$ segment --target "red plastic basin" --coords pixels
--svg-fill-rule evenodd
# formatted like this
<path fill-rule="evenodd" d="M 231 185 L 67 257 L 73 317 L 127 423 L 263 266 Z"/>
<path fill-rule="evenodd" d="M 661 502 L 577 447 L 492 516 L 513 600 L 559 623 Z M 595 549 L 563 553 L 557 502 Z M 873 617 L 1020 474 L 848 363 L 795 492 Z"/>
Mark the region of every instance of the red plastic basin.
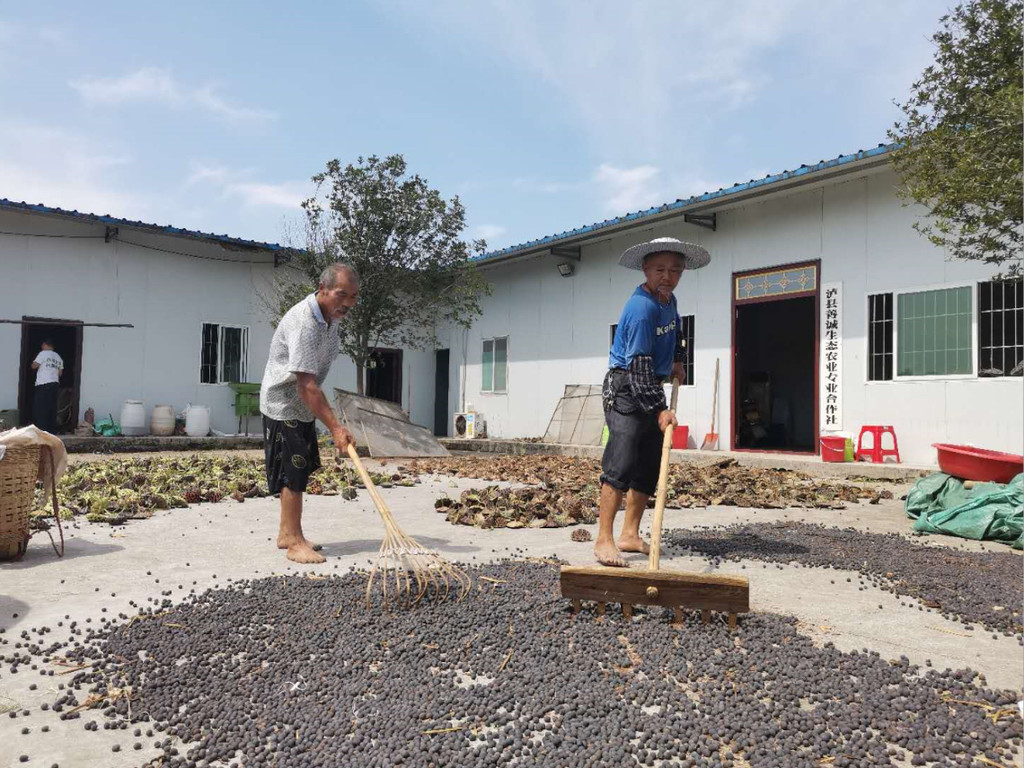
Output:
<path fill-rule="evenodd" d="M 940 470 L 947 474 L 966 480 L 989 482 L 1007 483 L 1015 476 L 1024 470 L 1024 456 L 961 445 L 939 443 L 932 445 L 938 450 L 938 462 Z"/>

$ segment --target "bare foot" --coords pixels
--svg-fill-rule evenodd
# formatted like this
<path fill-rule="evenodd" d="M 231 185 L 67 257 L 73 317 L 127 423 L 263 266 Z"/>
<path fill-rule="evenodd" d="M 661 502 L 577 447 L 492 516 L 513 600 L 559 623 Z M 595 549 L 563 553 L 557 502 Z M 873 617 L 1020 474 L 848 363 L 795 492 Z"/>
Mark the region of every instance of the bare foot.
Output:
<path fill-rule="evenodd" d="M 287 549 L 297 544 L 303 544 L 318 552 L 322 550 L 322 546 L 311 542 L 302 535 L 297 536 L 280 532 L 277 541 L 277 548 L 282 549 Z"/>
<path fill-rule="evenodd" d="M 620 552 L 613 542 L 598 542 L 595 546 L 594 550 L 595 556 L 600 564 L 608 566 L 621 567 L 628 567 L 628 563 L 622 558 Z"/>
<path fill-rule="evenodd" d="M 638 552 L 646 555 L 650 553 L 650 547 L 643 539 L 638 536 L 630 536 L 622 535 L 617 543 L 619 550 L 625 552 Z"/>
<path fill-rule="evenodd" d="M 313 548 L 306 543 L 297 543 L 287 548 L 286 557 L 294 562 L 302 564 L 317 564 L 325 562 L 325 558 L 313 550 Z"/>

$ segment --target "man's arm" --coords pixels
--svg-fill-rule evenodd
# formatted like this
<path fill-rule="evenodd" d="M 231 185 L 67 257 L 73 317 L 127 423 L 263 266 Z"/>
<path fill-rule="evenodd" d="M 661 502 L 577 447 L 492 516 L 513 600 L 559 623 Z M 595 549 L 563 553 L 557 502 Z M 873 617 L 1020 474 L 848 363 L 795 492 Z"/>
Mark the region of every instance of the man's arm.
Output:
<path fill-rule="evenodd" d="M 313 375 L 308 373 L 296 373 L 298 391 L 301 399 L 314 414 L 328 429 L 339 453 L 345 451 L 349 443 L 354 444 L 354 439 L 349 430 L 342 426 Z"/>
<path fill-rule="evenodd" d="M 37 370 L 40 366 L 41 365 L 37 362 L 33 362 L 31 365 L 31 369 L 33 370 Z"/>

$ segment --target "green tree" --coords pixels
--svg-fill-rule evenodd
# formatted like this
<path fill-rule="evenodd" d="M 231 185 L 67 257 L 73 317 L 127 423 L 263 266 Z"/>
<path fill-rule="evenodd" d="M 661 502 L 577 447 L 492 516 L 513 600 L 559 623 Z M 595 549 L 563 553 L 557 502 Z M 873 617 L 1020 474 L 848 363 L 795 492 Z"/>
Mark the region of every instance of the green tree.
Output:
<path fill-rule="evenodd" d="M 471 253 L 484 251 L 485 240 L 466 242 L 460 238 L 465 228 L 465 209 L 457 196 L 447 201 L 419 175 L 408 175 L 406 162 L 400 154 L 381 159 L 374 155 L 343 167 L 337 159 L 328 162 L 324 171 L 312 177 L 316 192 L 301 204 L 305 212 L 305 249 L 294 252 L 289 270 L 279 276 L 272 304 L 277 318 L 318 284 L 319 275 L 328 264 L 341 260 L 350 263 L 360 275 L 359 302 L 339 325 L 341 349 L 357 365 L 357 390 L 365 393 L 365 372 L 370 366 L 374 347 L 434 348 L 438 325 L 469 327 L 480 311 L 479 299 L 491 289 L 469 260 Z"/>
<path fill-rule="evenodd" d="M 1007 275 L 1021 274 L 1022 216 L 1022 141 L 1024 129 L 1022 90 L 1024 3 L 1020 0 L 967 0 L 940 18 L 940 30 L 932 37 L 936 58 L 913 85 L 910 99 L 899 105 L 904 117 L 889 131 L 889 138 L 898 144 L 892 160 L 902 180 L 900 195 L 908 202 L 916 202 L 928 208 L 932 217 L 915 225 L 917 230 L 958 258 L 1005 266 Z"/>

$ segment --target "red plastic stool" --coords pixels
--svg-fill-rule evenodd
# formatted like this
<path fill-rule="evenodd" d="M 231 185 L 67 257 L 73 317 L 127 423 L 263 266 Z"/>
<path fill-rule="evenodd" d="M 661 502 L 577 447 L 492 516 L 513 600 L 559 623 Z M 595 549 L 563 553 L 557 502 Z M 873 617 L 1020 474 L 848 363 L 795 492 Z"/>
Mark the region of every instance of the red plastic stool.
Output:
<path fill-rule="evenodd" d="M 864 425 L 859 435 L 857 448 L 855 456 L 858 461 L 870 461 L 881 464 L 886 456 L 895 456 L 897 462 L 901 462 L 896 435 L 893 426 Z M 889 434 L 892 438 L 893 448 L 882 448 L 882 438 L 883 434 Z M 871 447 L 865 451 L 863 445 L 865 433 L 873 436 Z"/>

